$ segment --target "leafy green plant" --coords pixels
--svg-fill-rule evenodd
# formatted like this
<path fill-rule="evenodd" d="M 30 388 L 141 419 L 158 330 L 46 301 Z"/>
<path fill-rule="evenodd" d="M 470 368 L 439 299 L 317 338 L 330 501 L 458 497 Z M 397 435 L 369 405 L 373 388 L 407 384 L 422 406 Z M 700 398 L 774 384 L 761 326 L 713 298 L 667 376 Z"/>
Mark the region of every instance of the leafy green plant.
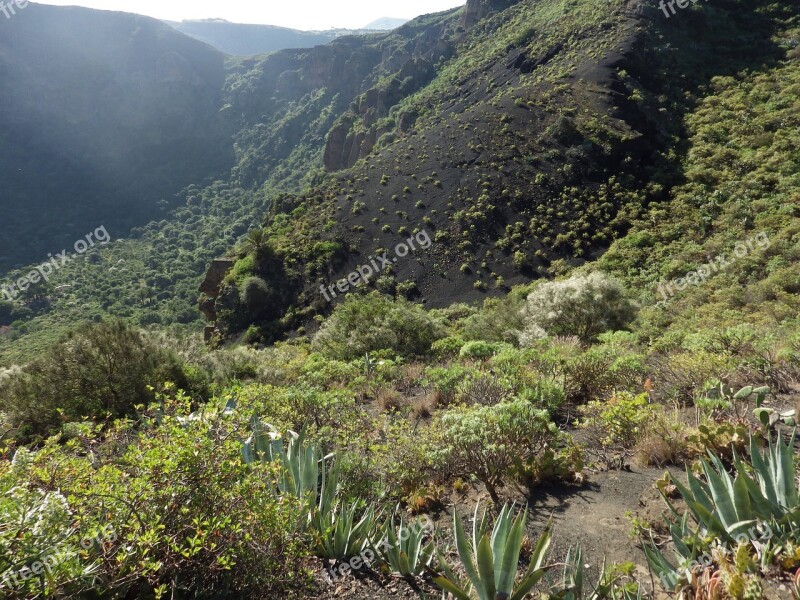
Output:
<path fill-rule="evenodd" d="M 512 470 L 519 472 L 542 452 L 552 442 L 558 438 L 557 428 L 550 420 L 547 411 L 536 408 L 528 400 L 520 399 L 491 406 L 463 407 L 454 410 L 443 416 L 446 445 L 443 451 L 454 475 L 477 479 L 484 484 L 493 501 L 499 505 L 498 489 Z"/>
<path fill-rule="evenodd" d="M 618 446 L 625 448 L 632 448 L 637 442 L 642 430 L 643 425 L 653 418 L 655 407 L 649 404 L 647 393 L 636 396 L 625 392 L 615 393 L 607 402 L 593 401 L 580 409 L 585 419 L 580 423 L 580 427 L 589 431 L 603 447 Z"/>
<path fill-rule="evenodd" d="M 603 565 L 599 578 L 594 584 L 589 584 L 586 572 L 584 557 L 581 548 L 577 547 L 568 550 L 560 580 L 550 587 L 548 600 L 640 600 L 644 598 L 644 592 L 640 586 L 631 582 L 626 584 L 621 581 L 624 577 L 628 577 L 633 565 L 628 568 L 624 566 L 615 568 L 607 568 Z"/>
<path fill-rule="evenodd" d="M 543 565 L 552 538 L 550 523 L 533 548 L 528 568 L 518 576 L 518 564 L 523 544 L 528 513 L 527 508 L 514 516 L 514 506 L 504 505 L 490 534 L 488 530 L 489 525 L 486 510 L 479 519 L 479 505 L 474 511 L 472 538 L 468 539 L 457 513 L 453 515 L 455 541 L 461 564 L 467 575 L 466 579 L 460 578 L 444 556 L 440 555 L 438 569 L 442 572 L 433 579 L 437 585 L 460 600 L 494 600 L 501 598 L 512 600 L 522 600 L 550 568 Z"/>

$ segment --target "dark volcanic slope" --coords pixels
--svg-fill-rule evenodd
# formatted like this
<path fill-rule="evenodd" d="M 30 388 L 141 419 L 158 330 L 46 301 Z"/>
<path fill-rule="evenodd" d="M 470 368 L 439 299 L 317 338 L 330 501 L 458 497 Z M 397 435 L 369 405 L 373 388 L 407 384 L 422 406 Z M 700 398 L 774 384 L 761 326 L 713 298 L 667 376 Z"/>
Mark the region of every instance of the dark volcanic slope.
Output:
<path fill-rule="evenodd" d="M 283 271 L 271 263 L 260 274 L 282 290 L 293 290 L 287 303 L 312 312 L 328 308 L 318 289 L 343 277 L 372 256 L 391 249 L 412 234 L 426 229 L 435 242 L 431 249 L 393 264 L 381 281 L 381 288 L 390 292 L 399 284 L 436 306 L 471 299 L 548 272 L 558 260 L 580 261 L 598 252 L 625 230 L 626 214 L 649 202 L 648 167 L 661 135 L 648 110 L 630 98 L 636 83 L 619 77 L 620 65 L 633 54 L 638 38 L 635 19 L 620 2 L 601 8 L 587 1 L 568 8 L 531 0 L 523 2 L 472 2 L 428 37 L 418 19 L 415 44 L 408 43 L 396 69 L 356 98 L 328 134 L 324 160 L 331 177 L 303 197 L 286 198 L 274 205 L 270 228 L 273 246 L 284 263 Z M 235 282 L 219 300 L 228 308 L 238 293 Z M 249 321 L 240 315 L 238 322 L 222 323 L 229 330 Z M 286 227 L 289 212 L 293 226 Z"/>
<path fill-rule="evenodd" d="M 237 268 L 204 308 L 224 334 L 255 324 L 266 334 L 300 324 L 331 307 L 320 291 L 387 251 L 412 235 L 427 230 L 434 247 L 394 262 L 370 286 L 416 298 L 436 307 L 504 292 L 511 285 L 554 274 L 602 254 L 652 202 L 662 201 L 680 177 L 677 162 L 683 150 L 683 115 L 692 108 L 696 93 L 716 75 L 731 75 L 747 65 L 775 59 L 768 24 L 758 16 L 758 7 L 736 2 L 688 12 L 685 20 L 666 20 L 656 7 L 617 0 L 607 3 L 578 0 L 562 3 L 540 0 L 470 0 L 465 9 L 429 25 L 424 17 L 396 30 L 397 36 L 416 31 L 383 65 L 384 74 L 355 98 L 327 134 L 324 163 L 329 175 L 303 196 L 287 196 L 274 203 L 266 225 L 275 258 L 265 255 Z M 284 317 L 273 322 L 239 303 L 239 288 L 249 274 L 259 276 L 277 292 L 268 315 Z M 308 70 L 280 74 L 290 82 L 306 82 Z M 748 53 L 737 39 L 747 39 L 752 51 Z"/>
<path fill-rule="evenodd" d="M 157 20 L 135 15 L 31 4 L 11 19 L 0 19 L 0 161 L 5 166 L 0 172 L 3 217 L 0 221 L 0 272 L 19 262 L 40 260 L 102 224 L 116 237 L 159 214 L 156 202 L 169 197 L 189 184 L 229 170 L 232 165 L 231 130 L 219 112 L 225 77 L 224 56 L 210 47 L 177 32 Z"/>

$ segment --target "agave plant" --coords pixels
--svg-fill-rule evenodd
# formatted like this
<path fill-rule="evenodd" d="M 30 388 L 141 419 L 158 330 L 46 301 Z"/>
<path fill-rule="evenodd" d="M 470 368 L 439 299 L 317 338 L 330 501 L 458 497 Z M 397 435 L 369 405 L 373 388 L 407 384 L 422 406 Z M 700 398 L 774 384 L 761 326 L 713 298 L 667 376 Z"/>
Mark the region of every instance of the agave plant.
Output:
<path fill-rule="evenodd" d="M 302 526 L 313 538 L 317 555 L 323 558 L 340 559 L 352 557 L 364 551 L 375 532 L 378 519 L 373 505 L 363 508 L 360 501 L 348 502 L 339 499 L 339 469 L 331 454 L 325 455 L 317 445 L 307 442 L 304 432 L 297 433 L 290 431 L 286 443 L 275 428 L 254 417 L 251 421 L 252 435 L 243 444 L 242 453 L 245 463 L 250 464 L 256 462 L 280 464 L 281 468 L 276 490 L 281 494 L 289 494 L 302 500 L 306 509 L 306 521 Z"/>
<path fill-rule="evenodd" d="M 543 562 L 551 541 L 551 525 L 549 524 L 533 549 L 529 566 L 521 577 L 517 577 L 518 564 L 525 533 L 525 526 L 528 514 L 527 509 L 513 517 L 513 506 L 504 505 L 490 535 L 488 529 L 486 510 L 479 519 L 477 505 L 474 516 L 472 539 L 468 539 L 459 518 L 454 510 L 454 534 L 459 557 L 467 576 L 466 581 L 458 576 L 443 556 L 439 556 L 439 568 L 442 572 L 434 578 L 435 583 L 445 591 L 459 600 L 521 600 L 545 574 L 549 567 L 543 567 Z"/>
<path fill-rule="evenodd" d="M 304 430 L 299 433 L 288 431 L 288 440 L 285 442 L 273 426 L 264 423 L 255 416 L 251 421 L 252 434 L 243 444 L 242 453 L 245 463 L 250 464 L 257 462 L 278 464 L 282 466 L 278 482 L 278 489 L 281 494 L 289 494 L 302 499 L 309 498 L 312 503 L 316 503 L 320 480 L 327 468 L 326 463 L 334 454 L 325 455 L 317 445 L 307 443 Z"/>
<path fill-rule="evenodd" d="M 397 525 L 395 514 L 388 519 L 382 529 L 381 544 L 372 546 L 377 556 L 388 565 L 392 572 L 408 577 L 421 575 L 431 564 L 435 555 L 435 545 L 432 539 L 425 543 L 429 530 L 422 521 L 407 523 L 401 516 Z"/>
<path fill-rule="evenodd" d="M 751 469 L 736 456 L 734 464 L 736 474 L 733 478 L 716 455 L 709 453 L 710 462 L 703 460 L 701 466 L 705 481 L 700 480 L 687 469 L 688 487 L 673 481 L 689 509 L 682 517 L 664 495 L 664 498 L 676 519 L 669 527 L 676 555 L 683 564 L 692 563 L 709 546 L 702 541 L 711 535 L 723 549 L 729 549 L 738 543 L 755 541 L 766 536 L 763 530 L 767 531 L 770 540 L 776 531 L 779 536 L 796 535 L 800 516 L 800 505 L 795 477 L 794 434 L 785 445 L 779 435 L 774 444 L 770 438 L 767 450 L 762 454 L 751 436 L 750 443 Z M 645 554 L 651 568 L 667 589 L 676 589 L 691 580 L 691 569 L 680 569 L 673 566 L 652 541 L 644 545 Z M 689 525 L 690 515 L 697 527 Z M 770 550 L 763 547 L 762 552 L 768 555 Z"/>
<path fill-rule="evenodd" d="M 364 508 L 361 502 L 333 502 L 322 505 L 311 514 L 310 530 L 315 546 L 315 554 L 321 558 L 340 560 L 349 558 L 363 553 L 370 544 L 376 529 L 378 518 L 374 506 L 370 505 Z"/>
<path fill-rule="evenodd" d="M 570 548 L 565 559 L 564 566 L 561 577 L 556 585 L 551 586 L 548 596 L 548 600 L 643 600 L 644 592 L 638 584 L 623 584 L 622 579 L 626 576 L 623 571 L 606 568 L 604 563 L 599 579 L 595 584 L 589 584 L 586 573 L 581 547 Z"/>

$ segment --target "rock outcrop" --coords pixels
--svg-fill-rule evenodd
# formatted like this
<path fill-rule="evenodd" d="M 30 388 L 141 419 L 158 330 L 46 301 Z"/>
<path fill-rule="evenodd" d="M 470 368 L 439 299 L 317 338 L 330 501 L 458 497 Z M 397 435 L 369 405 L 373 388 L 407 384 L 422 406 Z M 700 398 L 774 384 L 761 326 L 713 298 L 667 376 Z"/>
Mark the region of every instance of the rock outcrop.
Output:
<path fill-rule="evenodd" d="M 201 311 L 208 321 L 213 322 L 217 321 L 216 300 L 220 293 L 222 284 L 227 274 L 234 266 L 235 260 L 231 258 L 221 258 L 213 260 L 198 290 L 204 295 L 201 299 L 199 307 Z"/>

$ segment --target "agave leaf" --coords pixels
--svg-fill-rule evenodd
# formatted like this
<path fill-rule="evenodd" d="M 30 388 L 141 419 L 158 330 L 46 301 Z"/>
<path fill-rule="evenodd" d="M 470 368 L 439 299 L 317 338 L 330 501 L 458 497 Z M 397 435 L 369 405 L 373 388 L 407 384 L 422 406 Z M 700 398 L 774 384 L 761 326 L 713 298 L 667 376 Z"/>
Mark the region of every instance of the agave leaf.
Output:
<path fill-rule="evenodd" d="M 714 504 L 715 512 L 727 532 L 731 524 L 737 522 L 737 513 L 733 498 L 733 485 L 723 467 L 721 473 L 717 473 L 706 461 L 700 461 L 707 480 L 711 495 Z"/>
<path fill-rule="evenodd" d="M 544 567 L 541 567 L 527 573 L 519 583 L 510 597 L 509 600 L 523 600 L 528 593 L 541 579 L 552 566 L 548 566 Z"/>
<path fill-rule="evenodd" d="M 492 552 L 490 537 L 484 535 L 481 539 L 477 548 L 476 556 L 477 560 L 480 579 L 473 582 L 473 586 L 477 589 L 482 600 L 494 600 L 497 594 L 496 587 L 494 565 L 494 556 Z"/>
<path fill-rule="evenodd" d="M 444 590 L 452 595 L 459 600 L 472 600 L 467 592 L 449 579 L 441 576 L 433 577 L 433 581 Z"/>
<path fill-rule="evenodd" d="M 500 555 L 495 554 L 495 575 L 498 591 L 507 594 L 511 593 L 517 572 L 521 547 L 525 531 L 525 524 L 527 520 L 527 510 L 518 515 L 514 520 L 512 525 L 507 532 L 507 536 Z"/>
<path fill-rule="evenodd" d="M 649 543 L 643 543 L 643 548 L 648 564 L 652 570 L 669 591 L 675 591 L 679 584 L 680 576 L 676 568 L 668 561 L 652 539 Z"/>
<path fill-rule="evenodd" d="M 495 565 L 494 577 L 499 586 L 500 576 L 503 566 L 503 559 L 506 552 L 507 543 L 512 524 L 511 513 L 512 508 L 507 504 L 503 506 L 495 522 L 492 534 L 492 554 L 494 555 Z M 502 587 L 498 588 L 502 591 Z"/>
<path fill-rule="evenodd" d="M 456 544 L 459 556 L 470 581 L 474 582 L 479 579 L 477 568 L 474 562 L 471 549 L 468 545 L 467 538 L 460 520 L 454 508 L 454 531 Z"/>
<path fill-rule="evenodd" d="M 796 507 L 798 503 L 797 489 L 795 481 L 795 465 L 793 452 L 792 448 L 794 443 L 795 433 L 793 433 L 791 440 L 791 444 L 784 445 L 779 434 L 776 440 L 774 461 L 777 473 L 776 480 L 778 484 L 782 499 L 782 506 L 787 509 Z"/>

